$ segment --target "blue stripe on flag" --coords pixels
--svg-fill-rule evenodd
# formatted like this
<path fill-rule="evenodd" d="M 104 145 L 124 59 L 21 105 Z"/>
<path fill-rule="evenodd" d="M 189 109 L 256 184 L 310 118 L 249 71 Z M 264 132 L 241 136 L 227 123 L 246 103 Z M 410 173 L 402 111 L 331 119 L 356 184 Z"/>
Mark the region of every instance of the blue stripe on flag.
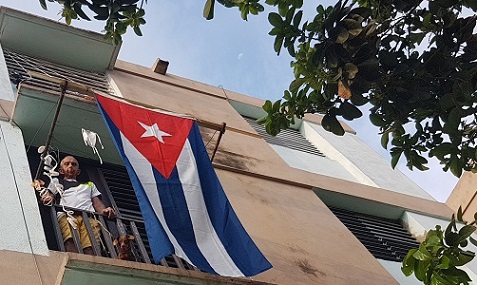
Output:
<path fill-rule="evenodd" d="M 192 223 L 186 201 L 184 196 L 184 192 L 178 173 L 176 166 L 168 179 L 166 179 L 156 170 L 153 171 L 158 185 L 160 198 L 165 219 L 168 227 L 187 256 L 193 264 L 202 270 L 210 273 L 217 274 L 210 265 L 201 252 L 197 244 Z"/>
<path fill-rule="evenodd" d="M 191 147 L 196 160 L 198 170 L 204 198 L 209 216 L 216 231 L 225 248 L 237 266 L 245 276 L 252 276 L 262 272 L 271 268 L 272 266 L 260 251 L 243 227 L 226 196 L 213 167 L 205 147 L 196 121 L 194 122 L 189 137 Z"/>

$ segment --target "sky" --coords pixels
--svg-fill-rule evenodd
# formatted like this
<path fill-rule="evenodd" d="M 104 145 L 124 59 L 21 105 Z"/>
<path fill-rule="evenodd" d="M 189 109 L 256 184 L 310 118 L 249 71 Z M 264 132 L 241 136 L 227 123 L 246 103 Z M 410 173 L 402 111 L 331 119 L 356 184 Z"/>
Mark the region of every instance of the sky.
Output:
<path fill-rule="evenodd" d="M 168 73 L 251 96 L 274 101 L 280 99 L 294 77 L 290 65 L 291 58 L 285 50 L 279 57 L 273 50 L 273 37 L 268 35 L 271 26 L 268 22 L 266 12 L 256 16 L 250 16 L 248 21 L 243 21 L 237 8 L 228 9 L 216 4 L 215 18 L 209 22 L 201 16 L 205 0 L 151 0 L 145 6 L 147 24 L 142 28 L 143 36 L 138 38 L 131 30 L 125 36 L 118 59 L 149 67 L 159 58 L 169 61 Z M 430 160 L 430 170 L 423 172 L 418 170 L 410 171 L 405 165 L 403 157 L 398 165 L 399 169 L 440 202 L 444 202 L 458 181 L 450 172 L 444 172 L 437 161 Z M 347 123 L 355 129 L 358 136 L 382 156 L 389 160 L 389 154 L 380 146 L 379 129 L 371 125 L 365 111 L 364 116 L 357 120 Z M 5 6 L 60 21 L 59 5 L 47 2 L 49 9 L 46 11 L 41 8 L 38 0 L 0 0 L 0 6 Z M 100 32 L 103 30 L 103 24 L 98 22 L 76 21 L 73 26 Z M 336 3 L 329 0 L 323 1 L 305 0 L 305 14 L 314 12 L 316 6 L 320 4 L 327 6 Z"/>

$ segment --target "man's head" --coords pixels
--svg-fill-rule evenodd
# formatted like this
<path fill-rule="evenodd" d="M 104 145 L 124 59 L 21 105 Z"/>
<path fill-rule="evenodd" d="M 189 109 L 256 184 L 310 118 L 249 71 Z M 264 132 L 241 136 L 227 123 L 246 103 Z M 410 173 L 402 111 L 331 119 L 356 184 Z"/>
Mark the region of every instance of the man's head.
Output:
<path fill-rule="evenodd" d="M 61 162 L 59 172 L 64 175 L 65 180 L 66 179 L 76 179 L 76 177 L 80 174 L 81 170 L 79 168 L 79 164 L 77 160 L 72 156 L 66 156 Z"/>

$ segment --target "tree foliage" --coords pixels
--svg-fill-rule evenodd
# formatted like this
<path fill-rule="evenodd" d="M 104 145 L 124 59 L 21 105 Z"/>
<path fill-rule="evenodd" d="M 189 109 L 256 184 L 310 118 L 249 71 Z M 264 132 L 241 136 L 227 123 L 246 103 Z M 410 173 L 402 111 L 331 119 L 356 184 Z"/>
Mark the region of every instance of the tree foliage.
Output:
<path fill-rule="evenodd" d="M 274 48 L 277 53 L 286 50 L 293 59 L 292 64 L 295 78 L 284 93 L 283 98 L 273 104 L 269 101 L 263 106 L 268 115 L 258 122 L 264 123 L 268 132 L 273 135 L 290 126 L 296 117 L 301 118 L 307 113 L 318 113 L 324 115 L 322 127 L 338 136 L 345 133 L 337 118 L 353 120 L 363 115 L 359 107 L 365 105 L 370 106 L 370 121 L 380 129 L 382 146 L 389 149 L 393 168 L 403 154 L 410 169 L 427 170 L 426 155 L 437 158 L 442 164 L 445 171 L 450 170 L 455 176 L 460 176 L 463 170 L 476 170 L 477 104 L 477 35 L 474 31 L 477 15 L 464 16 L 463 9 L 477 11 L 477 1 L 467 0 L 437 0 L 433 1 L 413 0 L 358 0 L 354 3 L 338 1 L 335 6 L 325 7 L 318 5 L 315 17 L 310 20 L 303 19 L 303 0 L 266 0 L 264 4 L 276 7 L 277 11 L 268 13 L 268 20 L 273 27 L 269 34 L 275 37 Z M 255 14 L 263 9 L 259 0 L 216 1 L 228 7 L 237 6 L 245 19 L 248 14 Z M 214 0 L 208 0 L 203 14 L 210 19 Z"/>
<path fill-rule="evenodd" d="M 414 273 L 415 277 L 426 285 L 456 285 L 461 284 L 468 285 L 471 280 L 466 272 L 458 268 L 472 261 L 476 253 L 464 249 L 470 242 L 477 247 L 477 241 L 471 236 L 476 230 L 477 215 L 471 223 L 467 224 L 463 221 L 461 208 L 460 207 L 456 218 L 454 215 L 451 221 L 444 232 L 439 225 L 435 230 L 430 230 L 427 234 L 425 240 L 420 244 L 419 248 L 410 250 L 403 261 L 401 270 L 407 277 Z M 457 222 L 465 223 L 460 229 Z"/>
<path fill-rule="evenodd" d="M 96 20 L 105 22 L 105 38 L 111 38 L 116 45 L 122 42 L 122 35 L 126 33 L 128 27 L 131 27 L 138 36 L 143 36 L 140 27 L 146 23 L 144 18 L 145 12 L 143 5 L 148 0 L 48 0 L 48 2 L 55 2 L 62 5 L 61 15 L 69 26 L 72 20 L 84 20 L 91 21 L 90 16 L 85 12 L 83 8 L 87 8 L 87 13 L 91 12 Z M 47 5 L 46 0 L 39 0 L 43 9 L 47 9 Z"/>

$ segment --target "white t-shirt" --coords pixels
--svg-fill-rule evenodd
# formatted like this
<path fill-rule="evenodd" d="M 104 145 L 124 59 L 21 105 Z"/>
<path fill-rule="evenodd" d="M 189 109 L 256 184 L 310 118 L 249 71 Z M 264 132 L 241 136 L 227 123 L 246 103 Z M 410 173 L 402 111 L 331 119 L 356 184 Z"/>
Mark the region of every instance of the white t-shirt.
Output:
<path fill-rule="evenodd" d="M 69 188 L 65 185 L 63 194 L 60 200 L 60 205 L 93 212 L 95 211 L 94 206 L 93 208 L 92 198 L 101 195 L 101 194 L 93 182 L 81 183 L 81 184 L 75 180 L 65 180 L 64 184 L 77 184 L 77 186 L 69 187 Z M 52 193 L 57 194 L 57 191 L 54 184 L 60 181 L 55 177 L 49 185 L 48 188 Z"/>

